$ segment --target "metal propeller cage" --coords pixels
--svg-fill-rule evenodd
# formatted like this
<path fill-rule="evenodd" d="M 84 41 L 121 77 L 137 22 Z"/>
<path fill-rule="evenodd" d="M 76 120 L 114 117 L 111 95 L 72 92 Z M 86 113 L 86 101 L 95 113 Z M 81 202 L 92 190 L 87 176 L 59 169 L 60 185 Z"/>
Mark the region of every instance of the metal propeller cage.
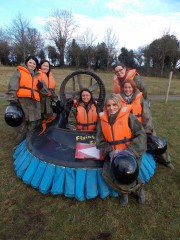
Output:
<path fill-rule="evenodd" d="M 104 101 L 106 93 L 105 88 L 103 81 L 99 78 L 99 76 L 92 72 L 87 70 L 77 70 L 67 76 L 62 83 L 60 89 L 60 99 L 67 113 L 69 112 L 72 106 L 73 102 L 74 99 L 78 99 L 79 98 L 79 94 L 82 89 L 87 88 L 91 91 L 94 99 L 97 103 L 98 107 L 102 110 L 103 109 Z"/>

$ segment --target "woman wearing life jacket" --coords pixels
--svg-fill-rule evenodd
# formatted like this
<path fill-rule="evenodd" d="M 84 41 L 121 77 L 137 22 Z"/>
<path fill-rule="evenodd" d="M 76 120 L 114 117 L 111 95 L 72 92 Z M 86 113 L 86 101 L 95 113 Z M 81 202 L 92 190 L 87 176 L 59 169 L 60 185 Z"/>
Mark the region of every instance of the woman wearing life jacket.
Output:
<path fill-rule="evenodd" d="M 56 84 L 53 76 L 51 71 L 51 67 L 49 61 L 44 59 L 44 60 L 41 61 L 39 65 L 39 71 L 41 75 L 41 79 L 44 81 L 44 85 L 43 90 L 45 91 L 41 91 L 41 110 L 43 117 L 43 118 L 47 119 L 53 115 L 53 104 L 55 107 L 58 100 L 58 97 L 55 92 L 55 90 Z"/>
<path fill-rule="evenodd" d="M 128 194 L 135 191 L 139 198 L 139 203 L 145 203 L 145 195 L 142 186 L 142 184 L 136 181 L 129 185 L 125 186 L 115 181 L 114 176 L 110 173 L 111 165 L 113 160 L 119 152 L 124 151 L 129 151 L 136 159 L 139 166 L 141 162 L 141 156 L 146 150 L 147 144 L 147 140 L 146 135 L 144 129 L 142 125 L 138 120 L 131 112 L 132 109 L 131 106 L 123 107 L 119 95 L 113 93 L 106 97 L 105 102 L 104 111 L 99 114 L 99 119 L 97 125 L 96 145 L 98 149 L 102 151 L 105 162 L 102 173 L 105 180 L 108 184 L 119 192 L 121 196 L 120 203 L 123 204 L 128 204 Z M 137 186 L 139 183 L 141 186 L 139 189 Z"/>
<path fill-rule="evenodd" d="M 125 79 L 130 79 L 135 82 L 139 91 L 143 93 L 143 96 L 146 100 L 147 98 L 147 88 L 141 76 L 137 73 L 136 69 L 127 69 L 125 65 L 121 63 L 119 64 L 115 64 L 113 67 L 113 68 L 115 72 L 114 81 L 114 85 L 113 87 L 114 93 L 119 94 L 122 90 L 122 84 Z"/>
<path fill-rule="evenodd" d="M 92 131 L 96 129 L 96 127 L 98 116 L 98 108 L 96 103 L 94 99 L 93 98 L 92 93 L 89 89 L 85 88 L 81 90 L 78 100 L 74 100 L 74 104 L 71 109 L 68 119 L 68 123 L 67 128 L 71 129 L 72 130 L 81 130 Z"/>
<path fill-rule="evenodd" d="M 135 82 L 130 79 L 126 79 L 122 84 L 122 91 L 120 94 L 121 99 L 123 106 L 132 106 L 132 112 L 138 119 L 142 124 L 145 130 L 146 134 L 152 135 L 156 136 L 156 133 L 154 129 L 152 119 L 152 115 L 149 107 L 147 102 L 142 95 L 142 93 L 138 90 Z M 171 169 L 175 169 L 174 168 L 171 162 L 171 159 L 167 151 L 166 152 L 160 155 L 156 156 L 155 157 L 157 161 L 163 164 Z"/>
<path fill-rule="evenodd" d="M 37 126 L 40 122 L 41 118 L 40 95 L 40 90 L 42 84 L 40 80 L 40 74 L 37 70 L 38 62 L 37 58 L 33 56 L 29 56 L 25 61 L 25 64 L 17 66 L 17 70 L 11 78 L 8 86 L 8 90 L 6 94 L 6 99 L 13 105 L 18 105 L 22 109 L 24 114 L 24 118 L 23 122 L 17 129 L 17 137 L 15 142 L 16 146 L 25 138 L 27 134 Z"/>

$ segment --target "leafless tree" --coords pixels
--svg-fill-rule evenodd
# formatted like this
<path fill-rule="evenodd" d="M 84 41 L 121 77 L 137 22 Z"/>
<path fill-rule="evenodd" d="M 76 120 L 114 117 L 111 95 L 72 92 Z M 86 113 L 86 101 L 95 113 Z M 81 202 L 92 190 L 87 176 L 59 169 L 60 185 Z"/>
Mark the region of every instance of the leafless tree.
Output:
<path fill-rule="evenodd" d="M 91 30 L 92 29 L 87 28 L 78 38 L 78 41 L 81 46 L 86 47 L 93 46 L 93 45 L 97 38 L 93 33 Z"/>
<path fill-rule="evenodd" d="M 78 38 L 79 45 L 80 45 L 83 51 L 86 61 L 87 64 L 89 69 L 90 69 L 92 64 L 93 64 L 94 60 L 94 42 L 95 42 L 97 38 L 93 33 L 91 30 L 92 29 L 87 28 L 84 33 L 81 34 Z"/>
<path fill-rule="evenodd" d="M 44 43 L 39 32 L 35 28 L 31 28 L 29 22 L 20 14 L 22 13 L 18 13 L 17 15 L 10 25 L 11 26 L 7 28 L 7 32 L 9 39 L 11 50 L 11 56 L 13 60 L 14 61 L 19 63 L 20 62 L 24 62 L 27 56 L 28 55 L 32 54 L 36 55 L 43 47 Z"/>
<path fill-rule="evenodd" d="M 111 62 L 112 62 L 116 55 L 116 47 L 118 43 L 118 37 L 117 39 L 115 32 L 114 34 L 113 28 L 109 27 L 111 28 L 106 28 L 104 37 L 104 41 L 107 47 L 108 51 L 108 67 Z"/>
<path fill-rule="evenodd" d="M 17 56 L 17 60 L 20 61 L 24 61 L 26 57 L 26 32 L 28 27 L 29 29 L 29 22 L 22 17 L 21 13 L 18 13 L 14 20 L 13 18 L 11 25 L 7 30 L 7 32 L 9 37 L 12 50 L 13 54 Z"/>
<path fill-rule="evenodd" d="M 77 27 L 77 24 L 76 24 L 72 14 L 69 11 L 56 9 L 52 13 L 52 17 L 47 23 L 45 29 L 46 29 L 49 40 L 52 40 L 57 48 L 59 52 L 60 56 L 60 65 L 63 66 L 64 64 L 65 49 L 68 42 L 71 38 Z"/>
<path fill-rule="evenodd" d="M 27 46 L 26 47 L 29 54 L 31 54 L 38 55 L 40 51 L 44 48 L 44 41 L 41 36 L 41 34 L 36 30 L 38 29 L 32 28 L 27 28 L 27 35 L 26 39 L 27 43 L 26 42 Z"/>
<path fill-rule="evenodd" d="M 10 50 L 9 43 L 6 37 L 5 31 L 1 28 L 0 29 L 0 64 L 2 64 L 7 65 L 9 62 L 9 56 Z"/>

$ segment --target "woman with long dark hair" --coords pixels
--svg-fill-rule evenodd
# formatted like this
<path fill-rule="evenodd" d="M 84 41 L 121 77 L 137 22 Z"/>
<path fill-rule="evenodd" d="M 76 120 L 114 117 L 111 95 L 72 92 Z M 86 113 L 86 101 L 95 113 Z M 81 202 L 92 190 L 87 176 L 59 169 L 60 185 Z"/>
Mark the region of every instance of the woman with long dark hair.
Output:
<path fill-rule="evenodd" d="M 85 88 L 83 89 L 82 89 L 79 95 L 79 99 L 77 100 L 75 99 L 68 118 L 68 123 L 67 128 L 71 129 L 72 130 L 95 130 L 96 128 L 97 121 L 98 117 L 98 110 L 97 105 L 94 99 L 93 98 L 92 93 L 89 89 Z"/>
<path fill-rule="evenodd" d="M 40 74 L 37 70 L 38 64 L 38 59 L 34 56 L 28 56 L 25 63 L 17 66 L 17 70 L 11 78 L 8 86 L 8 90 L 6 95 L 6 99 L 12 104 L 19 106 L 22 110 L 24 114 L 24 119 L 21 125 L 17 129 L 17 136 L 15 142 L 16 146 L 26 137 L 29 132 L 35 128 L 40 123 L 41 117 L 40 96 L 41 86 L 40 78 Z"/>
<path fill-rule="evenodd" d="M 48 60 L 45 59 L 41 61 L 39 65 L 39 71 L 41 75 L 41 79 L 46 83 L 43 85 L 44 93 L 42 90 L 41 95 L 41 110 L 43 117 L 44 118 L 46 119 L 52 116 L 53 114 L 53 105 L 57 106 L 56 105 L 57 100 L 58 102 L 58 97 L 55 92 L 55 90 L 56 84 L 52 73 L 50 64 Z"/>

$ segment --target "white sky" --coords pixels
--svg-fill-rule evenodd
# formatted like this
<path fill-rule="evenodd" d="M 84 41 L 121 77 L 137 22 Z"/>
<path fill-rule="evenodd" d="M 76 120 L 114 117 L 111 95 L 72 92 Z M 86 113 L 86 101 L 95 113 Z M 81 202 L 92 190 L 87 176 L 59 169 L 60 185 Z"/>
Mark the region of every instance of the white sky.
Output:
<path fill-rule="evenodd" d="M 10 25 L 12 21 L 16 17 L 18 13 L 21 13 L 24 18 L 30 22 L 31 27 L 34 27 L 43 32 L 43 26 L 51 15 L 52 11 L 56 9 L 70 11 L 73 15 L 79 26 L 78 31 L 79 34 L 83 33 L 86 29 L 90 29 L 93 35 L 97 37 L 97 42 L 103 41 L 106 28 L 112 28 L 119 42 L 118 48 L 126 47 L 128 50 L 132 49 L 136 50 L 137 48 L 151 43 L 155 39 L 160 38 L 164 33 L 168 32 L 175 35 L 180 41 L 180 0 L 85 0 L 87 1 L 79 0 L 33 0 L 29 1 L 23 0 L 5 0 L 7 1 L 0 0 L 0 27 L 4 28 Z"/>

